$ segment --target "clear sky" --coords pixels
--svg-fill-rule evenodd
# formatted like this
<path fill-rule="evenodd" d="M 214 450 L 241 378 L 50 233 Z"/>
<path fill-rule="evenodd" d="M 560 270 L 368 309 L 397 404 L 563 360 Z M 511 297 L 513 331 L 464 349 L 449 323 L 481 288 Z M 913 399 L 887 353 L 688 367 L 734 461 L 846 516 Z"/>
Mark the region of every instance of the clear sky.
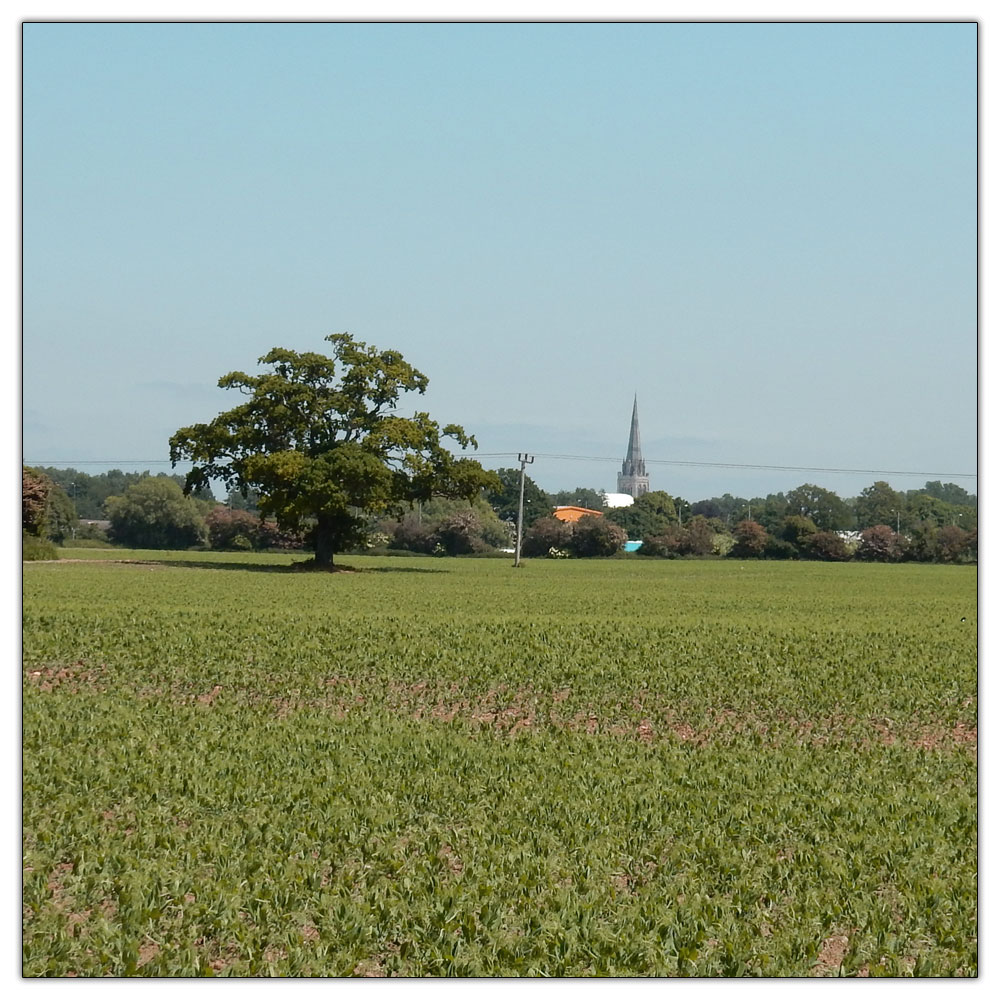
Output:
<path fill-rule="evenodd" d="M 345 330 L 380 347 L 396 347 L 431 379 L 428 395 L 404 403 L 476 434 L 486 466 L 516 464 L 488 453 L 520 451 L 614 459 L 607 462 L 537 458 L 531 474 L 543 488 L 614 487 L 636 392 L 652 486 L 692 500 L 723 493 L 755 496 L 814 481 L 848 497 L 880 477 L 903 489 L 977 468 L 977 29 L 975 24 L 32 24 L 23 33 L 23 447 L 25 461 L 100 471 L 111 466 L 168 471 L 168 435 L 238 402 L 214 383 L 230 369 L 250 370 L 270 346 L 322 351 L 324 334 Z M 927 471 L 927 477 L 696 468 L 654 461 Z"/>

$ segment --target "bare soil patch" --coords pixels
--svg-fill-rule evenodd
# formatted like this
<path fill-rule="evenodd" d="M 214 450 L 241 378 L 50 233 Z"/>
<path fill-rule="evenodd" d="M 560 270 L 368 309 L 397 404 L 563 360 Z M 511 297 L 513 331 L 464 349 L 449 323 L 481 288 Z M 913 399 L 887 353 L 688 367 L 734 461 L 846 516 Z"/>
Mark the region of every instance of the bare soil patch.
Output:
<path fill-rule="evenodd" d="M 103 690 L 98 684 L 106 669 L 104 663 L 90 668 L 82 659 L 70 664 L 52 664 L 37 666 L 27 672 L 28 680 L 41 690 L 48 692 L 61 688 L 74 692 L 86 687 L 96 690 Z"/>
<path fill-rule="evenodd" d="M 160 946 L 149 938 L 140 945 L 137 963 L 137 967 L 141 968 L 158 955 L 160 951 Z"/>
<path fill-rule="evenodd" d="M 398 944 L 391 943 L 384 952 L 369 957 L 358 963 L 354 968 L 352 974 L 357 977 L 370 978 L 384 978 L 388 976 L 385 966 L 389 956 L 400 953 Z"/>
<path fill-rule="evenodd" d="M 841 966 L 849 947 L 849 937 L 845 934 L 834 934 L 823 941 L 816 964 L 809 974 L 814 977 L 824 977 L 834 975 Z"/>

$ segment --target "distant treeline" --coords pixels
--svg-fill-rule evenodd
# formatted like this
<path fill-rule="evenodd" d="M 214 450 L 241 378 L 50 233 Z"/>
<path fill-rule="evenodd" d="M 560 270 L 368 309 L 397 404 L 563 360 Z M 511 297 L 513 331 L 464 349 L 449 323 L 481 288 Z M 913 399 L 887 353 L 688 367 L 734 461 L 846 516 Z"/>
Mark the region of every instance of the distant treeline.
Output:
<path fill-rule="evenodd" d="M 976 561 L 978 548 L 978 498 L 956 484 L 930 480 L 921 488 L 900 492 L 879 480 L 852 498 L 843 499 L 834 492 L 808 482 L 788 492 L 750 498 L 727 495 L 692 501 L 657 490 L 640 496 L 631 506 L 608 509 L 600 492 L 584 487 L 549 495 L 526 476 L 525 489 L 526 556 L 595 554 L 619 549 L 612 527 L 620 529 L 622 537 L 642 542 L 640 554 L 667 557 L 726 555 L 743 558 L 810 558 L 828 560 L 856 558 L 883 561 L 911 560 L 953 562 Z M 602 512 L 605 529 L 586 524 L 586 543 L 576 537 L 580 528 L 568 525 L 550 516 L 554 505 L 579 505 Z M 503 490 L 487 497 L 492 507 L 506 519 L 516 518 L 519 470 L 499 469 Z"/>
<path fill-rule="evenodd" d="M 631 506 L 607 510 L 603 493 L 583 486 L 550 495 L 527 476 L 525 480 L 525 524 L 530 526 L 536 519 L 550 514 L 555 505 L 577 505 L 597 510 L 625 529 L 629 539 L 640 539 L 669 524 L 682 524 L 696 515 L 721 521 L 729 531 L 740 521 L 751 519 L 773 534 L 786 516 L 795 515 L 811 518 L 819 530 L 861 530 L 881 523 L 906 532 L 920 523 L 930 521 L 940 526 L 953 525 L 970 531 L 977 527 L 978 498 L 956 484 L 929 480 L 922 488 L 901 492 L 878 480 L 852 498 L 843 499 L 834 492 L 813 484 L 804 484 L 788 492 L 748 498 L 728 494 L 692 502 L 664 491 L 651 491 Z M 500 469 L 502 490 L 486 497 L 503 520 L 516 519 L 520 471 L 515 469 Z"/>
<path fill-rule="evenodd" d="M 126 489 L 145 478 L 157 478 L 171 480 L 183 488 L 185 481 L 184 475 L 160 473 L 153 475 L 149 472 L 126 472 L 116 469 L 103 473 L 92 475 L 72 468 L 60 469 L 49 467 L 38 467 L 37 471 L 49 477 L 71 500 L 78 518 L 86 520 L 102 520 L 108 517 L 104 506 L 109 497 L 123 495 Z M 215 502 L 212 493 L 195 493 L 201 499 Z"/>
<path fill-rule="evenodd" d="M 615 554 L 626 539 L 641 541 L 640 554 L 672 558 L 687 556 L 903 560 L 962 562 L 977 559 L 978 498 L 956 484 L 930 480 L 922 488 L 899 492 L 880 480 L 847 500 L 822 487 L 806 483 L 789 492 L 749 498 L 726 495 L 691 502 L 663 491 L 648 492 L 628 507 L 607 508 L 603 492 L 586 486 L 549 494 L 525 476 L 524 493 L 524 556 L 586 556 Z M 137 548 L 293 549 L 309 543 L 309 532 L 285 533 L 270 519 L 259 516 L 256 495 L 231 493 L 222 504 L 207 490 L 183 495 L 184 476 L 113 471 L 92 475 L 73 469 L 24 469 L 23 510 L 25 537 L 62 544 L 68 540 L 115 543 Z M 394 517 L 371 517 L 367 550 L 394 550 L 444 555 L 485 554 L 512 546 L 520 493 L 520 470 L 499 469 L 500 489 L 486 492 L 473 503 L 435 499 Z M 602 513 L 572 526 L 551 517 L 555 506 L 582 506 Z M 79 521 L 109 521 L 108 530 L 82 525 Z"/>

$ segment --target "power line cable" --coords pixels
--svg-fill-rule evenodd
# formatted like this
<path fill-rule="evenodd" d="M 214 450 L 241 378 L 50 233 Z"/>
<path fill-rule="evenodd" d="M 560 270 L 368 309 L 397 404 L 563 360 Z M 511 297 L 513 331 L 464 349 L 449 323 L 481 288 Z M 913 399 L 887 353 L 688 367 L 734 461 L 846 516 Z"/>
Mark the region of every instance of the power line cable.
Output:
<path fill-rule="evenodd" d="M 852 469 L 825 467 L 805 467 L 759 464 L 645 459 L 646 464 L 689 467 L 737 469 L 765 471 L 819 472 L 828 473 L 860 474 L 950 478 L 963 478 L 976 479 L 978 474 L 865 469 Z M 535 453 L 536 457 L 558 460 L 589 461 L 619 464 L 621 459 L 606 457 Z M 477 453 L 477 457 L 508 457 L 517 454 L 512 452 L 484 453 Z"/>
<path fill-rule="evenodd" d="M 916 471 L 787 466 L 781 465 L 646 459 L 646 464 L 670 466 L 760 471 L 801 472 L 816 472 L 834 474 L 852 474 L 926 477 L 930 479 L 978 479 L 978 474 L 927 472 Z M 112 466 L 131 465 L 135 466 L 172 465 L 168 460 L 148 460 L 64 460 L 32 461 L 25 464 L 47 467 L 92 465 L 108 465 Z M 607 457 L 534 453 L 537 458 L 556 460 L 601 462 L 619 464 L 620 458 Z M 483 458 L 517 457 L 517 452 L 476 452 L 474 457 Z"/>
<path fill-rule="evenodd" d="M 74 466 L 79 465 L 168 465 L 173 464 L 168 460 L 80 460 L 59 460 L 31 461 L 25 460 L 24 464 L 34 467 L 56 467 L 66 465 Z"/>

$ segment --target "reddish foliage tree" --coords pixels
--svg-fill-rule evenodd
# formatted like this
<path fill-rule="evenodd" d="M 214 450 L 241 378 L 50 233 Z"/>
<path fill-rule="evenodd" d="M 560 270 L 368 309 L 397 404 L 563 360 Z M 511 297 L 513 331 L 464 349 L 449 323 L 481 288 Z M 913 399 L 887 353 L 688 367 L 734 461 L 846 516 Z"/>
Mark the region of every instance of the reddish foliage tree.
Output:
<path fill-rule="evenodd" d="M 244 510 L 235 510 L 220 505 L 212 510 L 205 518 L 210 544 L 213 549 L 250 549 L 258 550 L 280 547 L 298 547 L 302 542 L 280 531 L 275 523 L 262 520 L 259 516 Z"/>
<path fill-rule="evenodd" d="M 477 513 L 471 509 L 455 512 L 445 517 L 438 527 L 436 533 L 436 541 L 449 556 L 483 551 L 488 548 L 480 537 L 481 525 Z"/>
<path fill-rule="evenodd" d="M 899 561 L 903 556 L 905 549 L 905 540 L 886 524 L 872 526 L 862 531 L 856 554 L 858 559 L 868 561 L 891 562 Z"/>
<path fill-rule="evenodd" d="M 23 531 L 42 538 L 46 532 L 46 514 L 48 497 L 53 484 L 47 476 L 22 467 L 22 525 Z"/>
<path fill-rule="evenodd" d="M 803 550 L 807 557 L 827 561 L 845 561 L 851 558 L 845 542 L 839 535 L 832 531 L 819 531 L 808 537 L 803 544 Z"/>
<path fill-rule="evenodd" d="M 937 557 L 939 561 L 949 563 L 958 562 L 967 552 L 970 533 L 956 526 L 947 525 L 940 528 L 937 534 Z"/>
<path fill-rule="evenodd" d="M 978 563 L 978 528 L 973 528 L 968 534 L 966 545 L 966 555 L 970 562 Z"/>
<path fill-rule="evenodd" d="M 698 556 L 712 554 L 714 546 L 714 531 L 706 518 L 702 516 L 694 516 L 686 525 L 684 529 L 684 538 L 682 548 L 684 553 Z"/>
<path fill-rule="evenodd" d="M 219 505 L 206 515 L 205 521 L 208 528 L 210 545 L 214 549 L 243 548 L 251 546 L 259 519 L 247 511 L 233 510 Z M 247 544 L 241 545 L 236 541 L 241 537 Z"/>
<path fill-rule="evenodd" d="M 730 555 L 736 558 L 754 558 L 759 557 L 767 546 L 768 536 L 766 529 L 758 523 L 752 520 L 743 520 L 736 525 L 733 532 L 734 542 Z"/>

